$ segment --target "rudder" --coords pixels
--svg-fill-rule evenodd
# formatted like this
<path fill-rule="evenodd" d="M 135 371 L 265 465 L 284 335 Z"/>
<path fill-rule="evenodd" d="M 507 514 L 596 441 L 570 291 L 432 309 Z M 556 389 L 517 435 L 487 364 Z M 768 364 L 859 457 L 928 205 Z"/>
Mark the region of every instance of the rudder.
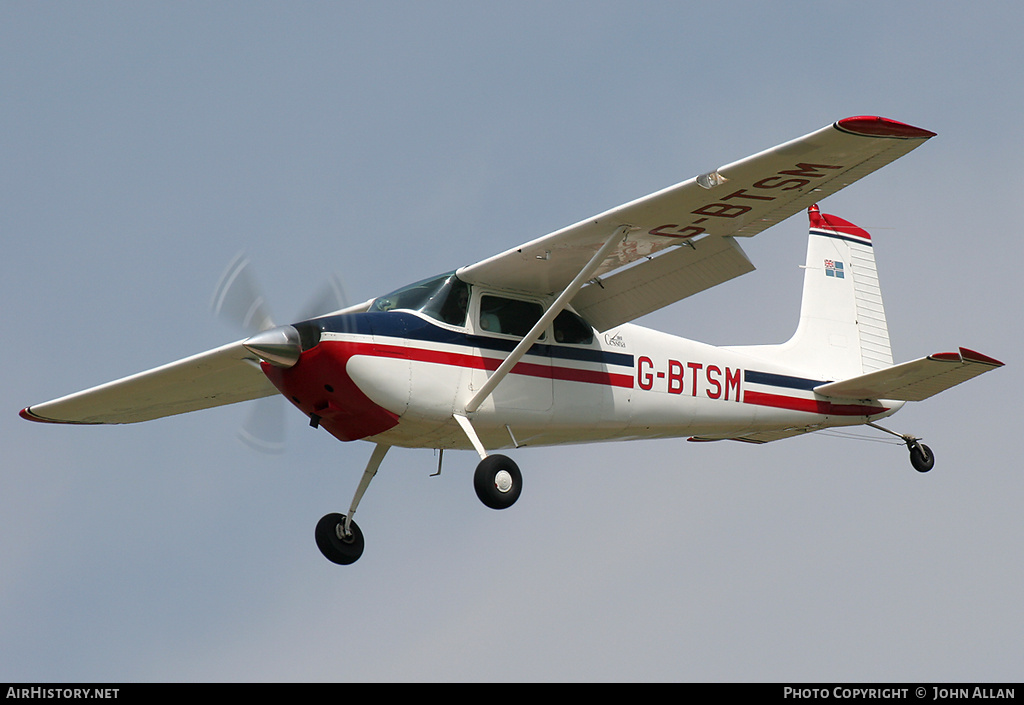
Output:
<path fill-rule="evenodd" d="M 807 209 L 810 223 L 800 319 L 796 332 L 790 340 L 778 346 L 758 346 L 743 348 L 747 352 L 794 367 L 819 379 L 834 380 L 845 379 L 892 366 L 893 361 L 871 237 L 865 230 L 841 218 L 821 213 L 816 204 Z"/>

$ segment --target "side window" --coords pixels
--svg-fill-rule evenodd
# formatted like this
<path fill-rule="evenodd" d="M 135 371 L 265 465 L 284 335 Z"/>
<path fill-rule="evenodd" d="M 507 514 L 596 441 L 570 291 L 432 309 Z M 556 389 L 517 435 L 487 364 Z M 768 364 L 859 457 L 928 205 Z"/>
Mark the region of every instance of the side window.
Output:
<path fill-rule="evenodd" d="M 556 343 L 577 344 L 590 344 L 593 340 L 593 328 L 576 314 L 568 310 L 563 310 L 555 319 L 553 324 L 554 338 Z"/>
<path fill-rule="evenodd" d="M 496 296 L 486 295 L 481 297 L 479 323 L 482 332 L 522 337 L 526 335 L 543 314 L 543 308 L 539 303 L 505 298 Z"/>

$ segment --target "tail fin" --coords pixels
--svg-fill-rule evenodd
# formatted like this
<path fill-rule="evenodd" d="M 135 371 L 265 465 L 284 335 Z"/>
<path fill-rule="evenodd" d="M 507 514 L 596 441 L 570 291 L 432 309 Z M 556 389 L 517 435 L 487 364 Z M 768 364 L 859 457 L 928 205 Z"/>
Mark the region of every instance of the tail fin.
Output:
<path fill-rule="evenodd" d="M 818 379 L 842 380 L 889 367 L 893 364 L 888 331 L 877 273 L 871 236 L 863 229 L 838 217 L 821 213 L 816 204 L 808 209 L 810 224 L 800 320 L 796 332 L 788 342 L 775 346 L 757 346 L 743 349 L 758 356 L 792 366 Z"/>

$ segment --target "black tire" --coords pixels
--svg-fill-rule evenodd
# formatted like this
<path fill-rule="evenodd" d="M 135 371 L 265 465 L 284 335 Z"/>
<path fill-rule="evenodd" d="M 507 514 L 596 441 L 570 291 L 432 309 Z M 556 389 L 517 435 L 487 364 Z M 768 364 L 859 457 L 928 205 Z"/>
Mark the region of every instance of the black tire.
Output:
<path fill-rule="evenodd" d="M 344 523 L 346 516 L 341 514 L 334 513 L 325 515 L 318 523 L 315 532 L 316 543 L 322 554 L 331 562 L 341 565 L 348 565 L 355 562 L 362 554 L 364 547 L 364 538 L 357 524 L 353 521 L 350 525 L 351 535 L 343 539 L 338 537 L 338 526 Z"/>
<path fill-rule="evenodd" d="M 915 443 L 910 447 L 910 457 L 911 463 L 916 470 L 921 473 L 925 473 L 929 471 L 934 467 L 935 461 L 934 455 L 929 447 L 923 444 Z"/>
<path fill-rule="evenodd" d="M 503 455 L 490 455 L 481 461 L 477 467 L 474 476 L 474 487 L 477 495 L 483 504 L 493 509 L 504 509 L 510 507 L 519 498 L 522 487 L 522 477 L 519 469 L 515 462 Z"/>

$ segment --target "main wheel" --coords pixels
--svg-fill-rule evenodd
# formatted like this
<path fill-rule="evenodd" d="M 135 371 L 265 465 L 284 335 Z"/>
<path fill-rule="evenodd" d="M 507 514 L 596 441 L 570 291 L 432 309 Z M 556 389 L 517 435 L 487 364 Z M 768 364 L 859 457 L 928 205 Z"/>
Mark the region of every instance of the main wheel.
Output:
<path fill-rule="evenodd" d="M 522 487 L 522 477 L 518 466 L 508 457 L 501 455 L 490 455 L 483 459 L 476 468 L 474 479 L 474 487 L 478 497 L 485 505 L 493 509 L 503 509 L 511 506 L 519 497 Z"/>
<path fill-rule="evenodd" d="M 350 534 L 345 537 L 342 533 L 346 516 L 341 514 L 334 513 L 325 515 L 318 523 L 315 532 L 316 543 L 320 551 L 329 561 L 341 565 L 347 565 L 355 562 L 362 554 L 364 547 L 364 539 L 360 529 L 354 521 L 350 525 Z"/>
<path fill-rule="evenodd" d="M 926 445 L 915 442 L 910 448 L 910 459 L 913 466 L 918 472 L 923 473 L 930 471 L 934 466 L 935 462 L 935 458 L 930 448 Z"/>

